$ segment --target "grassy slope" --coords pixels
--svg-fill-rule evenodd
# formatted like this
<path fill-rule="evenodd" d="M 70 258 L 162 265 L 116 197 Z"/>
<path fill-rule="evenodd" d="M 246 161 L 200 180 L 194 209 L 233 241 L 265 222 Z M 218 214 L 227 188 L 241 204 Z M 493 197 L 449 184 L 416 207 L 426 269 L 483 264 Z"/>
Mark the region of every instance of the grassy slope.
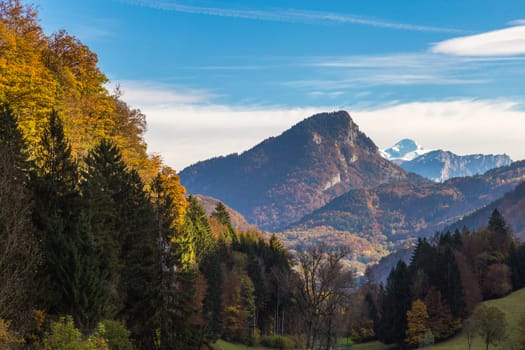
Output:
<path fill-rule="evenodd" d="M 509 339 L 515 339 L 519 334 L 517 327 L 521 318 L 525 313 L 525 289 L 521 289 L 504 298 L 485 302 L 486 305 L 498 307 L 505 313 L 508 325 L 508 331 Z M 440 350 L 452 350 L 459 349 L 463 350 L 468 348 L 466 336 L 461 333 L 449 340 L 431 347 L 431 349 Z M 481 338 L 479 336 L 474 339 L 472 350 L 485 348 Z M 488 349 L 503 349 L 503 344 L 495 347 L 492 346 Z"/>

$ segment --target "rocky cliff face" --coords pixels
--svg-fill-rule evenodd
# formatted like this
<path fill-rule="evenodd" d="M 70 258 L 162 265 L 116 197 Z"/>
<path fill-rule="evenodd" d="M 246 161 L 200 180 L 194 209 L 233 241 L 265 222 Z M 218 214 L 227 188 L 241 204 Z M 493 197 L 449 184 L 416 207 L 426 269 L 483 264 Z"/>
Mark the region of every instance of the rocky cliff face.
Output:
<path fill-rule="evenodd" d="M 185 169 L 180 173 L 181 181 L 186 187 L 189 193 L 208 195 L 219 199 L 244 215 L 249 222 L 267 230 L 278 230 L 310 213 L 351 189 L 372 187 L 384 183 L 403 181 L 424 181 L 417 176 L 412 175 L 380 156 L 378 148 L 358 127 L 346 111 L 319 114 L 304 120 L 277 137 L 270 138 L 240 155 L 236 154 L 200 162 Z"/>
<path fill-rule="evenodd" d="M 448 151 L 436 150 L 419 156 L 409 161 L 403 162 L 399 165 L 404 169 L 435 181 L 442 182 L 451 178 L 477 175 L 482 174 L 493 168 L 510 165 L 512 161 L 510 157 L 506 155 L 484 155 L 480 154 L 472 155 L 460 156 Z"/>

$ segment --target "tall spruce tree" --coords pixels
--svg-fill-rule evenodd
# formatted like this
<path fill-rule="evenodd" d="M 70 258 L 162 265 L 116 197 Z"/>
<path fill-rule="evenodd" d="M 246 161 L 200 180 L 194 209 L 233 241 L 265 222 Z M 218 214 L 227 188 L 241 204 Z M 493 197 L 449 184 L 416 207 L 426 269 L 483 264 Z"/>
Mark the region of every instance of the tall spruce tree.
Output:
<path fill-rule="evenodd" d="M 35 272 L 40 262 L 40 256 L 34 228 L 31 222 L 31 202 L 27 178 L 28 166 L 26 146 L 11 108 L 7 105 L 0 105 L 0 319 L 15 321 L 13 325 L 17 329 L 27 323 L 26 317 L 31 314 L 31 309 L 33 305 Z"/>
<path fill-rule="evenodd" d="M 79 177 L 77 165 L 71 154 L 71 149 L 65 136 L 61 119 L 56 111 L 52 111 L 43 132 L 36 159 L 37 168 L 33 181 L 35 201 L 34 221 L 41 239 L 44 261 L 40 280 L 42 292 L 38 294 L 42 305 L 49 313 L 60 314 L 71 314 L 79 326 L 85 329 L 92 328 L 103 315 L 99 310 L 104 308 L 104 298 L 99 298 L 100 273 L 94 252 L 94 243 L 90 237 L 89 227 L 84 225 L 81 218 L 83 204 L 78 185 Z"/>
<path fill-rule="evenodd" d="M 202 316 L 206 325 L 203 336 L 211 342 L 215 342 L 222 335 L 223 317 L 223 305 L 222 301 L 223 279 L 221 264 L 222 264 L 221 257 L 226 249 L 222 242 L 217 243 L 214 237 L 207 217 L 203 208 L 194 197 L 189 196 L 184 228 L 184 233 L 193 244 L 197 262 L 201 273 L 205 277 L 207 286 L 205 294 L 202 312 Z"/>
<path fill-rule="evenodd" d="M 160 337 L 160 350 L 200 349 L 204 338 L 200 334 L 200 327 L 191 320 L 196 318 L 196 265 L 195 256 L 192 252 L 192 248 L 187 246 L 188 241 L 187 237 L 189 232 L 184 231 L 184 216 L 186 211 L 187 203 L 184 197 L 184 189 L 180 184 L 179 179 L 175 172 L 170 169 L 164 168 L 153 181 L 151 188 L 152 201 L 156 215 L 158 240 L 161 251 L 161 262 L 159 266 L 161 273 L 161 290 L 159 303 Z M 185 257 L 188 253 L 192 257 Z"/>
<path fill-rule="evenodd" d="M 221 224 L 225 226 L 226 232 L 223 233 L 226 240 L 235 244 L 239 244 L 239 239 L 231 222 L 231 218 L 227 210 L 225 205 L 220 201 L 216 206 L 214 210 L 211 214 L 211 218 L 216 218 Z"/>
<path fill-rule="evenodd" d="M 503 262 L 508 256 L 508 251 L 510 247 L 512 240 L 512 231 L 510 227 L 507 223 L 502 215 L 496 207 L 493 211 L 489 220 L 488 228 L 490 235 L 490 241 L 494 249 L 501 257 L 499 262 Z"/>
<path fill-rule="evenodd" d="M 382 300 L 382 315 L 378 329 L 378 339 L 388 344 L 395 343 L 401 346 L 406 337 L 405 333 L 407 328 L 407 312 L 411 306 L 410 283 L 410 276 L 407 265 L 402 261 L 399 261 L 395 268 L 391 272 L 387 280 L 387 282 Z"/>
<path fill-rule="evenodd" d="M 144 185 L 137 172 L 126 167 L 119 149 L 111 141 L 103 140 L 86 156 L 86 167 L 82 189 L 88 203 L 89 221 L 92 228 L 93 237 L 97 247 L 102 269 L 107 278 L 105 282 L 105 293 L 111 301 L 111 313 L 125 319 L 135 341 L 140 349 L 155 349 L 156 331 L 159 327 L 157 308 L 160 290 L 160 249 L 155 228 L 155 215 L 151 202 L 144 189 Z"/>
<path fill-rule="evenodd" d="M 508 266 L 509 264 L 511 275 L 511 281 L 513 290 L 516 290 L 525 287 L 525 245 L 523 244 L 518 245 L 516 242 L 512 242 L 509 251 Z"/>

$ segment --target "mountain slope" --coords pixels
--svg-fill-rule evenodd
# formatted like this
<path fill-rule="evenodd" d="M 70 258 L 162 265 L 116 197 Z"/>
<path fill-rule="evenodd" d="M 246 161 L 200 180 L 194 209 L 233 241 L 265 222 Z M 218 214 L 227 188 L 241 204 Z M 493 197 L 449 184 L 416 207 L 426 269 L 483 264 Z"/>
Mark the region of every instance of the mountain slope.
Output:
<path fill-rule="evenodd" d="M 512 226 L 514 234 L 523 241 L 525 238 L 525 182 L 522 182 L 513 190 L 507 193 L 501 198 L 468 215 L 467 215 L 449 227 L 450 230 L 461 229 L 465 226 L 471 229 L 476 229 L 487 225 L 487 221 L 494 209 L 498 209 L 510 225 Z"/>
<path fill-rule="evenodd" d="M 479 176 L 452 179 L 442 183 L 411 183 L 407 182 L 384 184 L 374 188 L 352 190 L 336 199 L 290 226 L 287 230 L 306 233 L 315 231 L 319 228 L 326 230 L 327 227 L 366 239 L 386 247 L 391 251 L 403 246 L 418 237 L 429 235 L 444 228 L 464 215 L 486 205 L 499 198 L 525 180 L 525 161 L 514 162 L 511 166 L 498 168 Z"/>
<path fill-rule="evenodd" d="M 512 161 L 507 155 L 484 155 L 480 154 L 472 155 L 460 156 L 448 151 L 437 150 L 426 153 L 406 162 L 399 163 L 402 168 L 410 172 L 413 172 L 434 181 L 442 182 L 455 177 L 461 177 L 482 174 L 491 169 L 503 166 L 511 165 Z"/>
<path fill-rule="evenodd" d="M 358 127 L 346 111 L 324 113 L 313 116 L 299 123 L 279 136 L 270 138 L 240 155 L 236 154 L 200 162 L 185 169 L 180 174 L 181 181 L 190 193 L 207 195 L 220 199 L 243 214 L 248 221 L 266 230 L 278 230 L 308 214 L 351 189 L 376 186 L 383 183 L 402 181 L 425 181 L 417 176 L 412 175 L 380 156 L 378 148 Z"/>

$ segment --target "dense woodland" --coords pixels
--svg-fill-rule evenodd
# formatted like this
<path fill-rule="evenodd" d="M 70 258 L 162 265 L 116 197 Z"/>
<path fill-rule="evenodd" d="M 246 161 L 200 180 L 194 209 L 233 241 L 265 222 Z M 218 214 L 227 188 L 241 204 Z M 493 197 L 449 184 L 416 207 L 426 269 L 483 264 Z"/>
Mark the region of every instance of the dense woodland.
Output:
<path fill-rule="evenodd" d="M 422 340 L 440 341 L 458 332 L 481 300 L 503 296 L 525 285 L 525 247 L 513 240 L 512 232 L 501 215 L 495 210 L 486 229 L 441 234 L 431 241 L 420 239 L 409 267 L 400 261 L 383 287 L 368 283 L 357 289 L 354 273 L 343 262 L 350 252 L 345 249 L 323 244 L 302 247 L 290 255 L 275 235 L 268 239 L 255 229 L 247 232 L 234 229 L 225 206 L 220 202 L 208 217 L 197 199 L 186 194 L 177 174 L 157 157 L 148 155 L 144 140 L 145 116 L 125 103 L 119 91 L 107 92 L 107 79 L 97 67 L 97 55 L 66 31 L 45 35 L 41 29 L 35 9 L 16 0 L 0 0 L 0 349 L 210 349 L 219 338 L 247 344 L 259 343 L 278 348 L 331 348 L 342 335 L 360 341 L 376 338 L 403 347 L 420 345 Z"/>

